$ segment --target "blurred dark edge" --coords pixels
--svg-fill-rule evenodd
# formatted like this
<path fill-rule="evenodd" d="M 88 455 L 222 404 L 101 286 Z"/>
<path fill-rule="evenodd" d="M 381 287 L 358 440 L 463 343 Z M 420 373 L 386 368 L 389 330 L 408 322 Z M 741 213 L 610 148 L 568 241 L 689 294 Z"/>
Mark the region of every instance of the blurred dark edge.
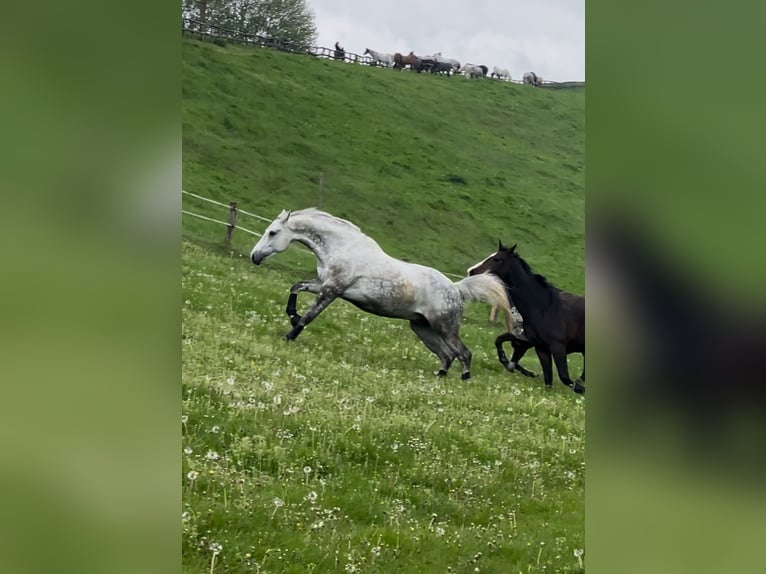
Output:
<path fill-rule="evenodd" d="M 180 309 L 180 85 L 179 6 L 174 4 L 97 2 L 57 3 L 45 1 L 6 6 L 0 56 L 4 73 L 0 119 L 4 134 L 0 166 L 0 213 L 4 268 L 0 291 L 2 314 L 0 375 L 3 385 L 0 483 L 5 496 L 0 521 L 0 572 L 168 572 L 180 570 L 180 400 Z"/>
<path fill-rule="evenodd" d="M 763 6 L 720 6 L 685 3 L 610 3 L 598 0 L 587 3 L 587 282 L 590 388 L 587 427 L 586 555 L 588 572 L 755 572 L 763 569 L 759 543 L 766 533 L 763 472 L 766 434 L 766 383 L 761 363 L 766 350 L 766 259 L 763 255 L 766 167 L 762 159 L 762 82 L 756 70 Z"/>

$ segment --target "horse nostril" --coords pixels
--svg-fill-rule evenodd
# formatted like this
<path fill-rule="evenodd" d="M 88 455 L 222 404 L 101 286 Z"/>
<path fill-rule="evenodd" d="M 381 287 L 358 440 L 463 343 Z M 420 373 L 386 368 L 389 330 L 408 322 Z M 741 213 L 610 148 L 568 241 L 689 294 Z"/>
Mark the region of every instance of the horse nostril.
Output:
<path fill-rule="evenodd" d="M 256 265 L 259 265 L 261 261 L 260 258 L 257 258 L 254 252 L 252 255 L 251 253 L 251 258 L 252 262 Z"/>

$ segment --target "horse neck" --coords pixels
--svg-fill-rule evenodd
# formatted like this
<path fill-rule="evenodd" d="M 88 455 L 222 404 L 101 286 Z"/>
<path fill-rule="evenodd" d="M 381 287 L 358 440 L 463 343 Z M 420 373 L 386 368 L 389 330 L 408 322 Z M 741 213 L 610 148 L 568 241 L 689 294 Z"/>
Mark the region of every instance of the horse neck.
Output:
<path fill-rule="evenodd" d="M 542 316 L 550 306 L 553 301 L 553 292 L 551 288 L 541 285 L 533 273 L 527 271 L 523 266 L 520 259 L 512 262 L 506 275 L 506 281 L 510 288 L 511 296 L 517 308 L 525 319 L 533 319 Z"/>
<path fill-rule="evenodd" d="M 303 217 L 298 215 L 291 218 L 292 225 L 290 227 L 294 237 L 293 241 L 300 242 L 311 250 L 322 263 L 326 262 L 332 252 L 336 252 L 348 244 L 349 240 L 356 234 L 366 237 L 355 229 L 345 224 L 323 216 Z"/>

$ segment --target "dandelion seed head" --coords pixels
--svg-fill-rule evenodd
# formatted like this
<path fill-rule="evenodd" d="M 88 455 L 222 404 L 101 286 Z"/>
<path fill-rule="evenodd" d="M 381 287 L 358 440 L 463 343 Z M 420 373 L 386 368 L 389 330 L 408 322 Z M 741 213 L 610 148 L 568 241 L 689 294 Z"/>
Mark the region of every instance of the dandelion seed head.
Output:
<path fill-rule="evenodd" d="M 304 466 L 303 468 L 303 472 L 308 475 L 309 474 L 311 474 L 312 470 L 313 469 L 309 466 Z"/>
<path fill-rule="evenodd" d="M 188 472 L 187 475 L 188 480 L 192 481 L 196 480 L 199 475 L 198 476 L 198 472 L 192 470 Z"/>

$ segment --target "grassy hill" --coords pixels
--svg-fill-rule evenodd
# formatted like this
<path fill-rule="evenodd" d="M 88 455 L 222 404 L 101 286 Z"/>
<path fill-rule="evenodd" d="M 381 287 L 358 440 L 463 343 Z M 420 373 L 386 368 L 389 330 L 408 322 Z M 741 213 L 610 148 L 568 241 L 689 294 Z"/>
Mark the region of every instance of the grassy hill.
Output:
<path fill-rule="evenodd" d="M 486 322 L 486 305 L 469 306 L 460 334 L 473 353 L 472 380 L 461 381 L 456 366 L 444 380 L 431 375 L 439 363 L 403 322 L 368 315 L 341 301 L 335 302 L 292 344 L 281 339 L 289 326 L 284 310 L 288 286 L 312 276 L 314 260 L 295 247 L 256 267 L 246 259 L 255 239 L 236 230 L 232 248 L 222 247 L 224 227 L 184 216 L 182 264 L 183 572 L 339 573 L 484 572 L 584 572 L 584 400 L 558 383 L 548 392 L 541 381 L 505 372 L 495 357 L 493 341 L 502 326 Z M 401 73 L 254 49 L 183 41 L 184 189 L 267 216 L 318 203 L 318 174 L 324 173 L 324 208 L 357 224 L 392 254 L 458 274 L 493 250 L 498 236 L 518 243 L 533 267 L 561 287 L 583 290 L 583 183 L 584 91 L 542 91 L 506 83 Z M 223 220 L 225 210 L 185 197 L 184 208 Z M 265 223 L 241 218 L 243 226 L 261 231 Z M 524 361 L 528 368 L 541 371 L 533 352 Z M 583 361 L 570 357 L 570 368 L 578 374 Z M 304 310 L 313 297 L 302 294 L 298 306 Z"/>
<path fill-rule="evenodd" d="M 515 242 L 535 269 L 563 288 L 584 291 L 584 90 L 543 90 L 499 81 L 477 81 L 367 67 L 244 47 L 225 47 L 189 41 L 183 43 L 183 101 L 184 189 L 226 202 L 237 200 L 244 209 L 272 218 L 280 211 L 319 205 L 318 174 L 324 173 L 323 208 L 355 223 L 393 255 L 458 274 L 493 250 L 499 236 L 508 244 Z M 185 229 L 197 235 L 218 238 L 222 230 L 185 219 Z"/>

